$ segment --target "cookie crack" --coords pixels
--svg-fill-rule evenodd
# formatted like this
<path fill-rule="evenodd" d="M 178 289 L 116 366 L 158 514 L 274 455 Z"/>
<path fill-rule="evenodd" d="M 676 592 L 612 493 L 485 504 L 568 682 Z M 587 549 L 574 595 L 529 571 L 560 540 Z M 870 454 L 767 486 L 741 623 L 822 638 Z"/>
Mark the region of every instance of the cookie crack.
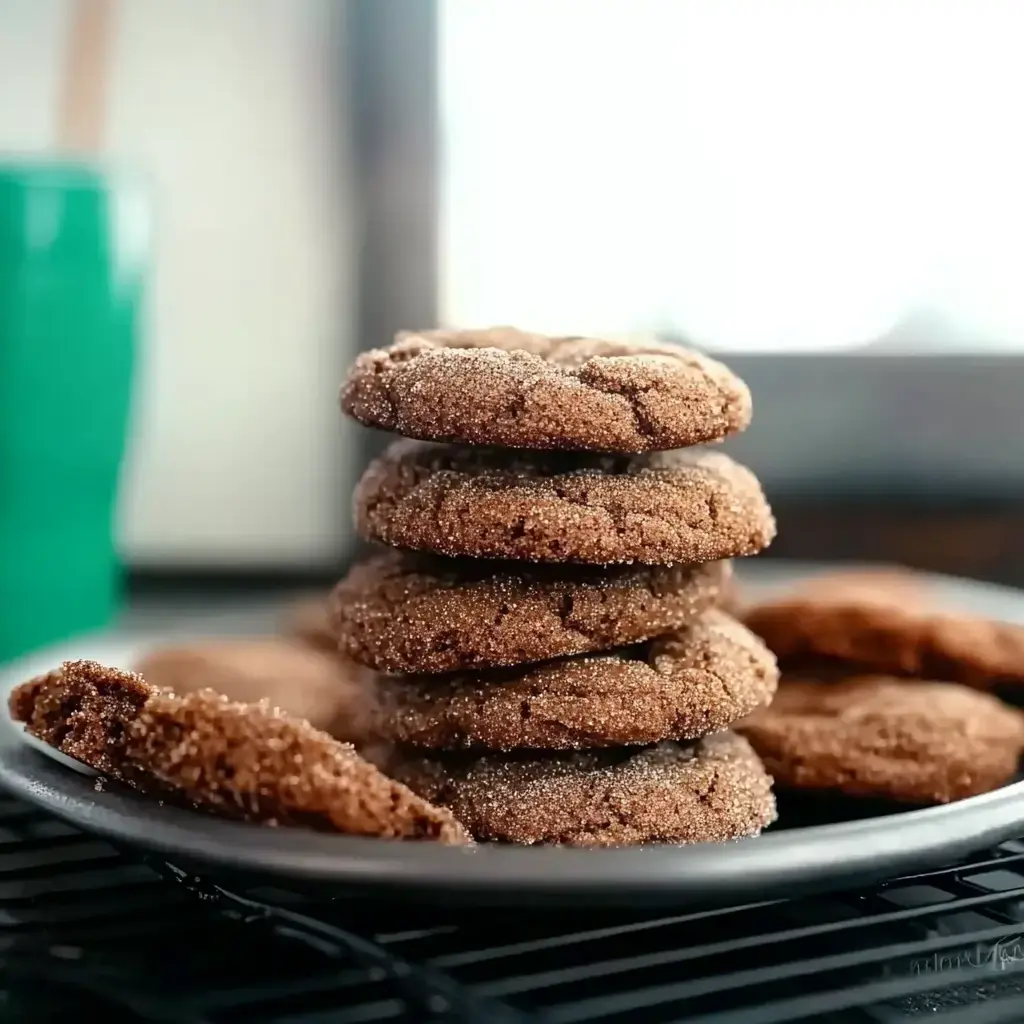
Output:
<path fill-rule="evenodd" d="M 624 395 L 632 414 L 636 430 L 641 436 L 650 441 L 659 441 L 661 433 L 644 407 L 639 395 L 631 392 Z M 641 393 L 645 395 L 653 388 L 646 388 Z"/>
<path fill-rule="evenodd" d="M 643 397 L 654 391 L 665 391 L 665 382 L 654 380 L 643 383 L 608 380 L 600 377 L 595 378 L 587 376 L 585 364 L 580 370 L 580 382 L 597 392 L 611 396 L 620 396 L 625 400 L 631 411 L 637 433 L 649 441 L 659 441 L 664 429 L 658 427 L 657 420 L 649 415 L 643 404 Z M 693 405 L 699 408 L 712 403 L 714 414 L 723 419 L 728 419 L 730 406 L 735 399 L 706 368 L 691 360 L 679 360 L 703 385 L 700 402 L 683 402 L 688 408 Z"/>

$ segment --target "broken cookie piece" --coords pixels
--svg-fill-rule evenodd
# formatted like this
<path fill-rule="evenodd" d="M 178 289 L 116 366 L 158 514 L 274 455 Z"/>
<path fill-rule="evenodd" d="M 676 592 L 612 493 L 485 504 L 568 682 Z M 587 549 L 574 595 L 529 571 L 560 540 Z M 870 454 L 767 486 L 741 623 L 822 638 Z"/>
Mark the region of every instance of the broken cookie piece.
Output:
<path fill-rule="evenodd" d="M 239 704 L 209 690 L 180 696 L 149 685 L 141 675 L 78 660 L 15 688 L 8 703 L 11 715 L 39 739 L 88 766 L 151 795 L 172 798 L 227 817 L 275 825 L 292 825 L 356 835 L 435 840 L 454 845 L 469 842 L 463 829 L 449 812 L 432 806 L 361 758 L 353 748 L 265 704 Z"/>

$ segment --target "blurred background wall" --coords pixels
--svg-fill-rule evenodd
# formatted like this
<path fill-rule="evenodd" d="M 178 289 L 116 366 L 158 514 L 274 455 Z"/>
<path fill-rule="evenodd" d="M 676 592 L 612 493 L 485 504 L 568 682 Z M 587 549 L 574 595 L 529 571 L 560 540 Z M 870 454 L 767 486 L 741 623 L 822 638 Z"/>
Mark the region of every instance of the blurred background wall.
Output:
<path fill-rule="evenodd" d="M 1014 130 L 1024 78 L 1019 52 L 1024 6 L 1010 0 L 977 6 L 949 0 L 856 3 L 630 0 L 6 0 L 0 3 L 0 150 L 52 150 L 69 42 L 84 12 L 107 11 L 102 155 L 137 166 L 153 187 L 157 248 L 123 529 L 123 549 L 136 570 L 331 570 L 351 550 L 347 493 L 378 438 L 340 423 L 335 390 L 352 353 L 422 323 L 513 323 L 538 329 L 659 334 L 719 352 L 748 379 L 756 395 L 754 427 L 731 447 L 761 475 L 783 523 L 773 554 L 797 557 L 886 559 L 994 578 L 1024 581 L 1024 448 L 1018 441 L 1024 403 L 1024 288 L 1020 286 L 1024 161 Z"/>
<path fill-rule="evenodd" d="M 357 212 L 353 206 L 341 5 L 328 0 L 144 0 L 114 4 L 79 4 L 68 0 L 4 0 L 0 5 L 0 151 L 52 151 L 71 34 L 79 18 L 104 80 L 102 158 L 130 165 L 144 175 L 153 197 L 156 251 L 136 408 L 136 432 L 122 516 L 125 556 L 137 566 L 272 567 L 316 564 L 339 557 L 348 540 L 344 496 L 356 471 L 336 405 L 336 389 L 355 342 L 353 275 Z"/>

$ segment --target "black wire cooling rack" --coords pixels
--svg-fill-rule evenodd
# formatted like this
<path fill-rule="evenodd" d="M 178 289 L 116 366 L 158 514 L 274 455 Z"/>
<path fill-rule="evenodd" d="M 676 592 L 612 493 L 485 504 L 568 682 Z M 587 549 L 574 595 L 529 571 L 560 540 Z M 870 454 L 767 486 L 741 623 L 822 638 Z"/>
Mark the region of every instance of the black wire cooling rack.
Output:
<path fill-rule="evenodd" d="M 926 1018 L 950 1024 L 997 1024 L 1024 1020 L 1024 842 L 1011 841 L 959 865 L 843 894 L 657 917 L 602 912 L 444 916 L 421 909 L 300 893 L 219 877 L 197 877 L 168 864 L 116 849 L 21 803 L 0 799 L 0 1019 L 37 1023 L 89 1019 L 107 1022 L 163 1021 L 178 1024 L 353 1024 L 357 1022 L 551 1022 L 754 1024 L 788 1021 L 891 1022 Z"/>

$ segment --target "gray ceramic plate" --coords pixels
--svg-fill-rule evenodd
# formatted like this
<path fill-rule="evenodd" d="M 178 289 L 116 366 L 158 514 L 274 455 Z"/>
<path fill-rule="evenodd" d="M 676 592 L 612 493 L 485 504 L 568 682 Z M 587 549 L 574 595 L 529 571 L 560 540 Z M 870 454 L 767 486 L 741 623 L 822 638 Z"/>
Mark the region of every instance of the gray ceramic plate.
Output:
<path fill-rule="evenodd" d="M 948 806 L 794 828 L 796 817 L 759 838 L 720 845 L 594 850 L 484 846 L 469 850 L 345 837 L 233 823 L 152 802 L 90 775 L 27 741 L 24 733 L 4 716 L 0 716 L 0 783 L 15 794 L 89 831 L 121 843 L 148 849 L 179 865 L 241 872 L 254 877 L 341 889 L 351 894 L 522 905 L 527 903 L 684 905 L 762 900 L 871 882 L 889 876 L 941 865 L 1000 841 L 1024 835 L 1024 782 Z M 116 664 L 131 664 L 143 650 L 166 638 L 141 638 L 128 642 L 98 637 L 9 666 L 0 676 L 4 699 L 10 686 L 67 657 L 90 657 Z M 955 580 L 936 580 L 946 602 L 977 614 L 1024 622 L 1024 593 Z M 819 804 L 816 820 L 848 816 L 850 804 Z"/>

